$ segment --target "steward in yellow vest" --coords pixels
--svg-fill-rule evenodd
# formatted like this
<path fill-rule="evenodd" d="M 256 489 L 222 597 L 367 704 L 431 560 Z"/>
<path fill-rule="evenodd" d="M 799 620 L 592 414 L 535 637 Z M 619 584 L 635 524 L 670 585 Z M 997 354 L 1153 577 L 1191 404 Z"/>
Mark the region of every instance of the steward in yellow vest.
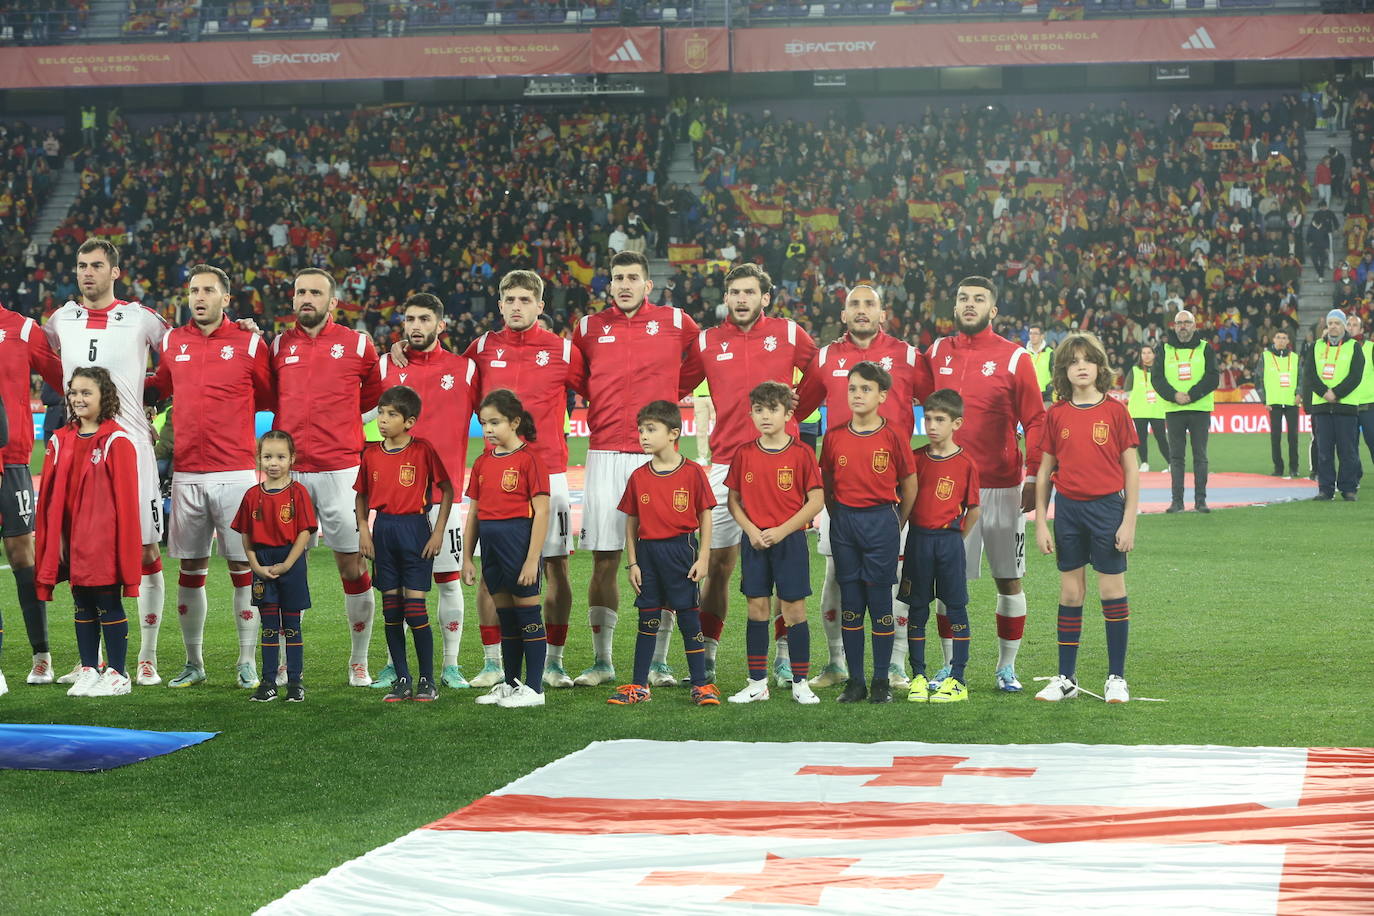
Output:
<path fill-rule="evenodd" d="M 1358 450 L 1358 405 L 1354 396 L 1366 371 L 1365 356 L 1359 344 L 1347 332 L 1345 314 L 1339 309 L 1331 309 L 1326 318 L 1326 333 L 1313 343 L 1304 366 L 1307 411 L 1312 416 L 1318 489 L 1317 500 L 1332 500 L 1337 488 L 1345 501 L 1354 501 L 1362 472 Z"/>
<path fill-rule="evenodd" d="M 1181 512 L 1184 508 L 1184 452 L 1190 439 L 1192 444 L 1196 511 L 1210 512 L 1205 500 L 1208 471 L 1207 445 L 1214 392 L 1219 382 L 1215 354 L 1206 341 L 1196 335 L 1196 320 L 1190 311 L 1180 309 L 1159 351 L 1150 377 L 1154 387 L 1164 403 L 1169 444 L 1172 499 L 1167 513 Z"/>
<path fill-rule="evenodd" d="M 1273 475 L 1287 479 L 1300 476 L 1298 468 L 1298 398 L 1301 362 L 1290 346 L 1290 335 L 1285 329 L 1274 331 L 1271 345 L 1261 352 L 1258 376 L 1262 379 L 1262 392 L 1269 416 Z M 1283 458 L 1282 437 L 1285 426 L 1288 440 L 1289 471 L 1285 475 Z"/>

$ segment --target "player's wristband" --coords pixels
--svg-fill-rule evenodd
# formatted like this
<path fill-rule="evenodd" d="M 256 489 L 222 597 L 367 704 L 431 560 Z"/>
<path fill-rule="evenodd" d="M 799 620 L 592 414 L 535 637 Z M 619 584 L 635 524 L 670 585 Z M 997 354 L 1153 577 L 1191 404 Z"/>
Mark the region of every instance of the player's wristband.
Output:
<path fill-rule="evenodd" d="M 641 565 L 636 562 L 633 562 L 624 567 L 628 570 L 636 566 L 637 566 Z"/>

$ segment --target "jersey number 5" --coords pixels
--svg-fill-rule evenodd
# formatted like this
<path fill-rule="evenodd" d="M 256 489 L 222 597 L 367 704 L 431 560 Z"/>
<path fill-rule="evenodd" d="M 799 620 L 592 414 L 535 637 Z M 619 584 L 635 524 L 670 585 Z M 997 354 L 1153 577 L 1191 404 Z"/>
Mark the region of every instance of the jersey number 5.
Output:
<path fill-rule="evenodd" d="M 97 352 L 97 345 L 98 339 L 91 339 L 89 343 L 88 354 L 88 358 L 93 363 L 98 359 Z"/>

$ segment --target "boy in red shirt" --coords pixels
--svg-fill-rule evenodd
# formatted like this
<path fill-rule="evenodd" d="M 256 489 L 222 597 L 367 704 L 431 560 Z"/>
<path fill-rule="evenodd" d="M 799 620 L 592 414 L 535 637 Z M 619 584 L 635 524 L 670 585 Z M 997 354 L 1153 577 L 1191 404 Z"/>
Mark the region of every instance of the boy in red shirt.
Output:
<path fill-rule="evenodd" d="M 1062 584 L 1058 622 L 1059 672 L 1035 698 L 1055 702 L 1079 694 L 1075 673 L 1086 585 L 1085 568 L 1090 562 L 1097 571 L 1100 597 L 1105 620 L 1109 667 L 1103 698 L 1110 704 L 1130 701 L 1124 671 L 1129 625 L 1129 609 L 1124 578 L 1128 552 L 1133 548 L 1139 495 L 1138 438 L 1127 409 L 1108 395 L 1113 378 L 1104 347 L 1093 334 L 1085 333 L 1069 335 L 1055 352 L 1053 383 L 1060 400 L 1048 411 L 1042 442 L 1044 452 L 1036 480 L 1036 541 L 1043 554 L 1057 552 Z M 1046 519 L 1051 484 L 1058 488 L 1053 538 Z"/>
<path fill-rule="evenodd" d="M 363 451 L 355 485 L 360 554 L 374 560 L 373 583 L 382 593 L 386 640 L 397 680 L 383 701 L 397 702 L 409 699 L 426 702 L 438 699 L 433 676 L 433 638 L 426 607 L 435 557 L 441 549 L 455 490 L 441 457 L 429 442 L 409 435 L 422 409 L 419 394 L 402 384 L 385 390 L 378 401 L 377 427 L 384 441 L 369 444 Z M 409 625 L 419 664 L 419 677 L 413 692 L 406 658 L 405 627 Z M 441 492 L 439 512 L 433 529 L 428 518 L 432 488 Z M 377 511 L 371 531 L 368 525 L 369 510 Z"/>
<path fill-rule="evenodd" d="M 863 361 L 852 367 L 847 380 L 851 422 L 828 430 L 823 441 L 821 467 L 830 520 L 831 548 L 841 592 L 842 635 L 849 679 L 839 702 L 891 703 L 891 687 L 888 675 L 895 632 L 891 588 L 895 582 L 902 519 L 908 516 L 917 491 L 910 441 L 878 413 L 891 387 L 891 376 L 875 362 Z M 873 618 L 874 676 L 869 689 L 864 682 L 864 610 Z"/>
<path fill-rule="evenodd" d="M 749 602 L 746 641 L 749 679 L 746 686 L 728 699 L 737 704 L 769 699 L 767 673 L 768 623 L 771 615 L 770 600 L 776 587 L 790 648 L 793 699 L 805 705 L 820 703 L 809 684 L 809 633 L 805 599 L 811 595 L 808 545 L 805 530 L 824 505 L 822 481 L 813 449 L 785 431 L 793 416 L 790 388 L 782 383 L 767 380 L 750 391 L 751 417 L 761 436 L 737 449 L 725 479 L 729 510 L 743 532 L 741 590 Z"/>
<path fill-rule="evenodd" d="M 964 539 L 980 515 L 980 481 L 976 464 L 970 456 L 954 442 L 954 433 L 963 425 L 963 398 L 951 388 L 934 391 L 924 402 L 925 432 L 930 444 L 914 451 L 917 487 L 904 554 L 904 564 L 897 599 L 910 606 L 908 644 L 913 673 L 908 696 L 909 702 L 959 702 L 967 699 L 965 670 L 969 652 L 968 598 Z M 937 594 L 946 606 L 954 641 L 950 675 L 942 680 L 935 692 L 930 692 L 925 665 L 925 630 L 932 602 Z"/>
<path fill-rule="evenodd" d="M 702 466 L 681 456 L 676 449 L 682 424 L 680 408 L 673 402 L 657 399 L 641 409 L 636 417 L 641 447 L 652 458 L 632 473 L 617 509 L 627 515 L 625 537 L 630 585 L 635 589 L 639 621 L 632 683 L 620 686 L 608 701 L 612 705 L 629 705 L 649 701 L 648 675 L 663 611 L 674 610 L 685 645 L 691 682 L 691 696 L 696 705 L 719 705 L 718 688 L 706 681 L 704 639 L 701 628 L 698 582 L 705 576 L 712 538 L 712 511 L 717 502 Z"/>

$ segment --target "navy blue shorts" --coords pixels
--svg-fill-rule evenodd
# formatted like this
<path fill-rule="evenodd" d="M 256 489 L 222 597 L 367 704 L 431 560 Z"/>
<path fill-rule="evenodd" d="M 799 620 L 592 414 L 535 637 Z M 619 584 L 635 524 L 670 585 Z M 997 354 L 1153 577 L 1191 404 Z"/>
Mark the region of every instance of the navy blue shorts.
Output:
<path fill-rule="evenodd" d="M 700 605 L 698 584 L 687 577 L 698 556 L 698 539 L 694 533 L 686 533 L 673 538 L 637 541 L 636 559 L 641 573 L 641 589 L 635 600 L 635 606 L 640 609 L 665 608 L 676 611 L 696 608 Z"/>
<path fill-rule="evenodd" d="M 755 549 L 746 537 L 741 539 L 741 593 L 749 598 L 770 597 L 776 588 L 777 596 L 784 601 L 799 601 L 811 595 L 809 560 L 809 545 L 804 530 L 798 530 L 774 546 L 761 550 Z"/>
<path fill-rule="evenodd" d="M 1090 500 L 1076 500 L 1056 492 L 1053 531 L 1059 571 L 1071 571 L 1090 565 L 1100 574 L 1121 574 L 1127 570 L 1127 555 L 1115 547 L 1116 534 L 1124 518 L 1124 495 L 1117 493 Z"/>
<path fill-rule="evenodd" d="M 429 591 L 433 570 L 433 558 L 423 558 L 423 549 L 433 533 L 426 514 L 397 515 L 377 512 L 375 516 L 372 532 L 375 555 L 373 563 L 373 586 L 383 592 L 404 589 L 425 592 Z"/>
<path fill-rule="evenodd" d="M 0 473 L 0 536 L 8 538 L 31 534 L 35 529 L 35 495 L 30 467 L 26 465 L 5 465 Z"/>
<path fill-rule="evenodd" d="M 911 527 L 908 532 L 897 599 L 911 607 L 927 606 L 938 597 L 948 607 L 966 607 L 968 603 L 965 550 L 962 532 L 955 529 L 927 529 Z"/>
<path fill-rule="evenodd" d="M 266 605 L 276 605 L 284 610 L 297 611 L 308 609 L 311 605 L 307 574 L 308 550 L 301 555 L 286 573 L 276 579 L 264 579 L 254 575 L 252 581 L 252 604 L 260 608 Z M 258 562 L 262 567 L 267 568 L 284 561 L 292 550 L 291 545 L 271 546 L 253 545 Z"/>
<path fill-rule="evenodd" d="M 863 582 L 876 585 L 893 584 L 897 581 L 897 563 L 900 545 L 900 524 L 896 504 L 862 508 L 854 508 L 836 504 L 830 515 L 830 541 L 837 582 Z"/>
<path fill-rule="evenodd" d="M 478 537 L 481 549 L 482 579 L 490 594 L 494 596 L 504 592 L 518 598 L 534 597 L 541 593 L 543 560 L 536 564 L 536 579 L 532 585 L 518 585 L 518 578 L 528 555 L 532 532 L 532 518 L 478 520 Z"/>

